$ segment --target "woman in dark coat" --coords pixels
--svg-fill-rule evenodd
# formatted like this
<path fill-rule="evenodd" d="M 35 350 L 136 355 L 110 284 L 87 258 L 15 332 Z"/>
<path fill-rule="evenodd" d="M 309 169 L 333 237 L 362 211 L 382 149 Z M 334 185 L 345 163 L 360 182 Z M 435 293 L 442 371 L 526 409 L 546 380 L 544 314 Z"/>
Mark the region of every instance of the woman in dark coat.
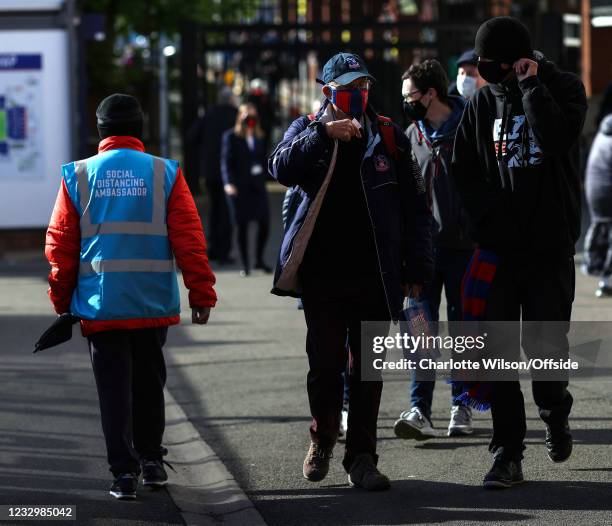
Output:
<path fill-rule="evenodd" d="M 599 289 L 595 292 L 597 297 L 612 296 L 612 287 L 609 281 L 612 274 L 612 113 L 603 119 L 590 151 L 586 173 L 586 195 L 591 218 L 591 223 L 585 241 L 585 262 L 584 269 L 588 274 L 600 277 Z"/>
<path fill-rule="evenodd" d="M 264 145 L 264 136 L 260 125 L 256 107 L 250 103 L 239 106 L 235 127 L 224 133 L 222 141 L 221 166 L 224 188 L 232 209 L 238 232 L 239 249 L 243 268 L 240 275 L 245 276 L 250 274 L 250 266 L 248 246 L 248 227 L 250 222 L 256 222 L 258 226 L 256 250 L 256 261 L 255 268 L 270 274 L 272 269 L 262 259 L 269 232 L 269 208 L 267 191 L 265 185 L 267 160 Z"/>

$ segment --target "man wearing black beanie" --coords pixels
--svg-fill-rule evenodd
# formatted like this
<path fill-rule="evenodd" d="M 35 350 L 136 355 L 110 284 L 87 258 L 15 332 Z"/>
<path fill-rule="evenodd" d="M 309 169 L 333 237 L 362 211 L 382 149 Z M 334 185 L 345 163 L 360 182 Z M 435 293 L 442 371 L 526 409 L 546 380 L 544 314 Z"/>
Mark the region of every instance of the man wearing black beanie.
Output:
<path fill-rule="evenodd" d="M 193 324 L 206 324 L 216 302 L 215 279 L 206 254 L 206 242 L 197 209 L 178 162 L 147 154 L 142 140 L 143 114 L 138 100 L 130 95 L 114 94 L 101 101 L 96 113 L 100 139 L 97 156 L 63 165 L 61 184 L 47 233 L 45 253 L 51 265 L 49 296 L 57 314 L 69 313 L 80 319 L 83 335 L 87 337 L 98 395 L 109 468 L 114 477 L 109 494 L 120 500 L 134 500 L 141 473 L 143 485 L 152 488 L 164 486 L 168 479 L 163 458 L 169 451 L 162 445 L 165 426 L 164 386 L 167 378 L 163 350 L 169 326 L 180 323 L 180 303 L 176 266 L 180 267 L 189 296 Z"/>
<path fill-rule="evenodd" d="M 142 140 L 143 128 L 143 113 L 139 102 L 135 97 L 125 94 L 114 94 L 107 97 L 101 101 L 96 111 L 98 133 L 102 140 L 112 136 L 130 136 Z"/>
<path fill-rule="evenodd" d="M 528 357 L 539 357 L 545 348 L 559 358 L 568 356 L 567 334 L 574 295 L 574 246 L 580 234 L 580 182 L 574 159 L 587 108 L 585 90 L 578 76 L 560 70 L 532 47 L 529 31 L 518 19 L 498 16 L 483 23 L 477 32 L 475 45 L 480 75 L 489 82 L 468 103 L 456 136 L 452 171 L 470 220 L 471 235 L 479 247 L 468 270 L 471 277 L 477 274 L 478 259 L 498 262 L 489 267 L 489 288 L 481 312 L 473 313 L 486 321 L 523 321 L 522 345 Z M 508 487 L 523 481 L 521 464 L 526 428 L 524 402 L 517 380 L 491 382 L 490 398 L 494 433 L 489 448 L 494 456 L 494 465 L 484 479 L 484 487 Z M 572 404 L 567 379 L 559 375 L 545 382 L 534 373 L 532 388 L 540 416 L 546 425 L 546 444 L 548 456 L 553 462 L 564 462 L 570 455 L 573 448 L 568 419 Z M 542 335 L 546 331 L 553 332 L 552 345 L 546 346 Z M 512 350 L 518 361 L 519 348 L 517 344 Z M 542 322 L 557 322 L 554 329 Z M 535 326 L 538 330 L 534 332 L 525 328 Z"/>

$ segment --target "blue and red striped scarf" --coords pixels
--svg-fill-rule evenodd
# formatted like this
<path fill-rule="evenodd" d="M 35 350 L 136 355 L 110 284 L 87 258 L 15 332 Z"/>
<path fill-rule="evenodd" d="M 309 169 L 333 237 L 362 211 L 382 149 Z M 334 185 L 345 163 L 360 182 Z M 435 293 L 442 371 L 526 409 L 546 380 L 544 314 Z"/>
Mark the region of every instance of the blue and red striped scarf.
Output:
<path fill-rule="evenodd" d="M 463 321 L 484 321 L 487 299 L 500 259 L 497 255 L 489 251 L 481 249 L 476 249 L 469 263 L 461 285 Z M 455 401 L 481 411 L 487 411 L 491 405 L 491 386 L 490 382 L 452 380 L 452 383 L 461 387 L 461 394 L 454 398 Z"/>

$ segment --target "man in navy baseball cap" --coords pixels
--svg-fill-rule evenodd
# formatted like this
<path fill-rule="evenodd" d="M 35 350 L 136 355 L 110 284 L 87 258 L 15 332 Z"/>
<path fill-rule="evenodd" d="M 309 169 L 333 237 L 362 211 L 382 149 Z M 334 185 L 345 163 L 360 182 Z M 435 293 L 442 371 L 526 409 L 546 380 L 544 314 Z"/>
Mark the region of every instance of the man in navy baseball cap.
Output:
<path fill-rule="evenodd" d="M 324 85 L 322 89 L 324 95 L 333 105 L 341 110 L 346 115 L 355 119 L 360 120 L 367 107 L 369 90 L 374 78 L 368 71 L 364 62 L 358 55 L 349 53 L 338 53 L 328 60 L 323 68 L 322 77 L 318 82 Z"/>
<path fill-rule="evenodd" d="M 431 243 L 432 219 L 423 178 L 409 141 L 401 129 L 368 105 L 367 96 L 373 79 L 360 56 L 348 53 L 337 53 L 325 64 L 320 82 L 325 99 L 318 114 L 301 116 L 292 122 L 268 162 L 269 174 L 283 185 L 295 188 L 302 202 L 288 212 L 272 293 L 302 298 L 307 329 L 306 348 L 308 359 L 307 391 L 312 420 L 310 431 L 311 443 L 302 466 L 302 475 L 311 482 L 320 482 L 327 476 L 334 447 L 338 438 L 343 408 L 343 378 L 350 353 L 347 433 L 343 463 L 350 485 L 371 491 L 389 489 L 389 479 L 377 469 L 377 422 L 383 382 L 371 365 L 372 361 L 361 357 L 362 342 L 366 349 L 378 334 L 388 335 L 390 320 L 399 318 L 405 295 L 417 295 L 431 275 L 432 265 Z M 369 381 L 361 381 L 366 369 L 374 374 Z M 371 321 L 365 327 L 361 332 L 362 321 Z"/>

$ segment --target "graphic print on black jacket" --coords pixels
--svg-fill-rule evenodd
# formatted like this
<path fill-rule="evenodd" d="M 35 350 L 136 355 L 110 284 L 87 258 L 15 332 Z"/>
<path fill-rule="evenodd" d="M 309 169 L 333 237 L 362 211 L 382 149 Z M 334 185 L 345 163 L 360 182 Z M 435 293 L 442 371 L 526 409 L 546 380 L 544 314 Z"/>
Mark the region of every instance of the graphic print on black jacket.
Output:
<path fill-rule="evenodd" d="M 529 77 L 520 82 L 515 79 L 507 86 L 489 85 L 482 87 L 467 105 L 457 132 L 454 149 L 452 173 L 470 220 L 470 234 L 479 246 L 501 254 L 512 252 L 548 255 L 574 255 L 574 246 L 580 234 L 580 212 L 581 194 L 579 174 L 576 165 L 576 151 L 587 108 L 584 86 L 576 75 L 561 71 L 539 52 L 534 52 L 534 58 L 538 63 L 537 77 Z"/>

